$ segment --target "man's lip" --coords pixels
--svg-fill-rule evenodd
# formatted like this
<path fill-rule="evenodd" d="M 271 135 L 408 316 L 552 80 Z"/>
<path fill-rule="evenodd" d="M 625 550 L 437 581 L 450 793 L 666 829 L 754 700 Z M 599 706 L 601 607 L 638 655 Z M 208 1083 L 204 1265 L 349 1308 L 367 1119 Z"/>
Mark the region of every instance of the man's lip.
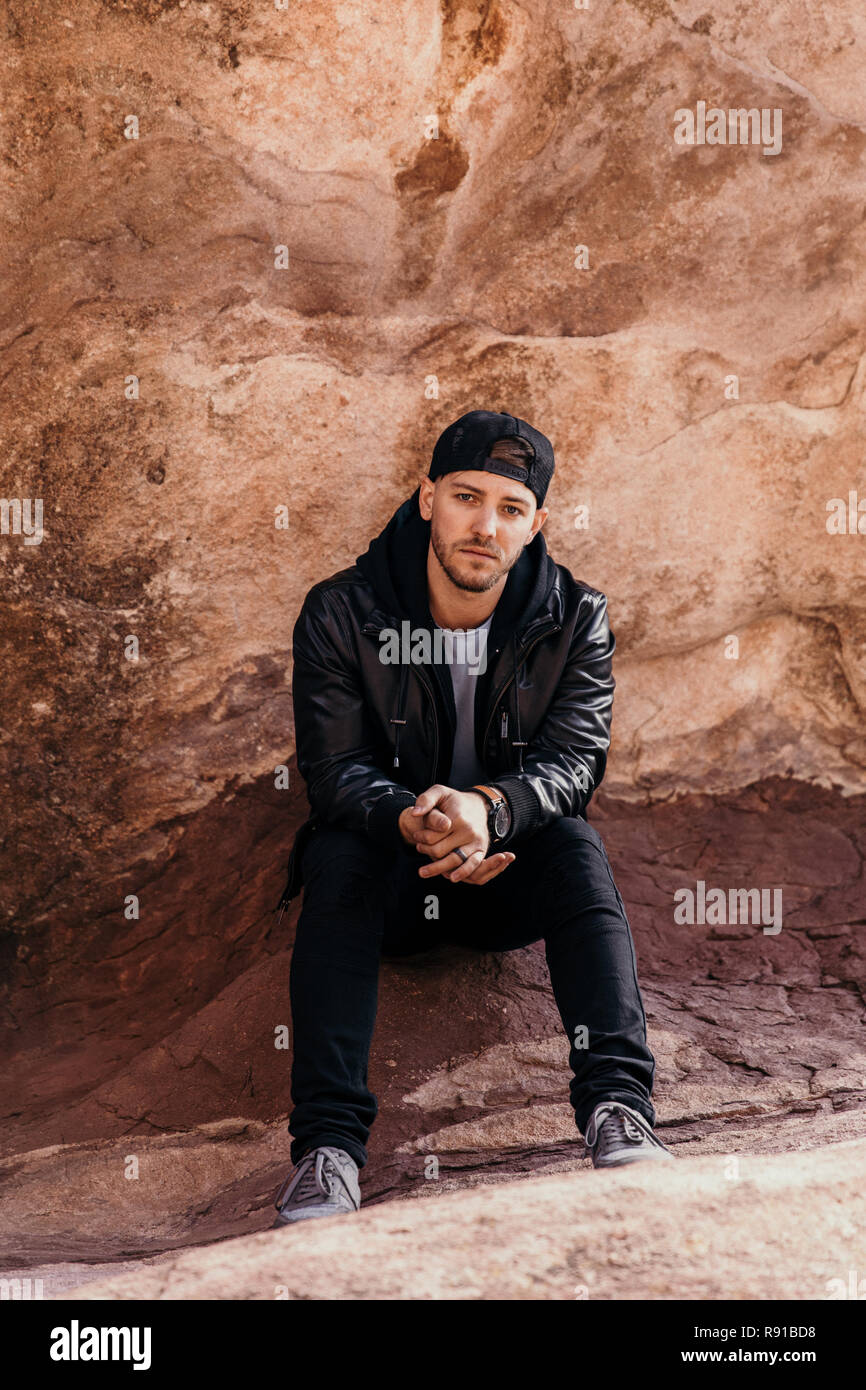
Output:
<path fill-rule="evenodd" d="M 492 553 L 478 550 L 478 549 L 467 547 L 460 548 L 466 553 L 481 555 L 487 558 L 496 558 Z"/>

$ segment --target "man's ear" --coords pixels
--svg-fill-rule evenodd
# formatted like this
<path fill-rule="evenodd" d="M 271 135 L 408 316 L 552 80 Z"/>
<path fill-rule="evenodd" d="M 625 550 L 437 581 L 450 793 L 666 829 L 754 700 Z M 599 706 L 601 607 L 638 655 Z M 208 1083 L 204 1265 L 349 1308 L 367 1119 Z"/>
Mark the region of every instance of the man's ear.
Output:
<path fill-rule="evenodd" d="M 536 511 L 531 531 L 524 545 L 529 545 L 543 526 L 549 514 L 549 508 L 541 508 Z"/>
<path fill-rule="evenodd" d="M 419 497 L 419 508 L 422 518 L 429 521 L 432 515 L 432 510 L 433 498 L 435 494 L 435 482 L 428 477 L 430 476 L 426 476 L 421 479 Z"/>

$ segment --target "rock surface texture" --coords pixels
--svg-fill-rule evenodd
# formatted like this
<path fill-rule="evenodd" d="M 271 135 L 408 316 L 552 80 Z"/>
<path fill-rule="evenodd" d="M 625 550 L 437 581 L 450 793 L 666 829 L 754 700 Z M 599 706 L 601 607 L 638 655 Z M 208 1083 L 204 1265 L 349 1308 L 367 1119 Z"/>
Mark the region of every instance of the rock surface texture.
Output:
<path fill-rule="evenodd" d="M 866 1142 L 858 1140 L 805 1154 L 744 1159 L 735 1176 L 727 1160 L 704 1158 L 689 1164 L 685 1173 L 665 1165 L 641 1164 L 619 1173 L 558 1174 L 409 1203 L 402 1202 L 185 1252 L 105 1279 L 104 1274 L 60 1296 L 90 1299 L 509 1299 L 522 1300 L 661 1299 L 829 1299 L 850 1285 L 849 1262 L 866 1225 L 866 1201 L 862 1181 Z"/>
<path fill-rule="evenodd" d="M 290 1051 L 274 1047 L 275 1030 L 289 1024 L 288 969 L 297 908 L 274 924 L 288 849 L 307 804 L 294 759 L 290 632 L 307 588 L 352 561 L 418 482 L 440 429 L 473 406 L 509 410 L 545 430 L 558 455 L 546 533 L 553 557 L 609 597 L 617 686 L 608 777 L 591 805 L 633 927 L 657 1071 L 659 1131 L 683 1163 L 597 1181 L 567 1106 L 567 1050 L 540 946 L 484 957 L 455 947 L 383 966 L 370 1080 L 380 1106 L 339 1293 L 346 1297 L 573 1297 L 576 1284 L 601 1297 L 821 1297 L 825 1280 L 865 1266 L 862 1170 L 866 1125 L 866 467 L 863 449 L 866 384 L 866 20 L 859 0 L 795 12 L 767 1 L 621 0 L 574 7 L 457 0 L 297 5 L 139 0 L 9 0 L 0 13 L 4 98 L 0 138 L 0 480 L 4 499 L 43 503 L 40 539 L 3 520 L 0 943 L 5 1044 L 0 1163 L 3 1268 L 45 1273 L 47 1294 L 82 1285 L 114 1297 L 273 1297 L 292 1241 L 293 1295 L 327 1296 L 338 1226 L 269 1234 L 272 1195 L 287 1170 Z M 784 925 L 676 923 L 673 894 L 702 880 L 710 887 L 782 890 Z M 781 112 L 782 146 L 676 143 L 676 112 L 700 106 Z M 750 1254 L 722 1258 L 717 1221 L 757 1235 Z M 578 1244 L 559 1235 L 558 1203 L 568 1195 Z M 456 1275 L 443 1256 L 460 1238 L 467 1250 Z"/>

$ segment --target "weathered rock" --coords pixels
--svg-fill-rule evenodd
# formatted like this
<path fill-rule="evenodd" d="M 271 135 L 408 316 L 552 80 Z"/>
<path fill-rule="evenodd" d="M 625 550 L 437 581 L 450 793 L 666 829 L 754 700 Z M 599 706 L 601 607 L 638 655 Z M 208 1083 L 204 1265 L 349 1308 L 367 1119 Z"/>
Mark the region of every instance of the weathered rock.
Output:
<path fill-rule="evenodd" d="M 75 1299 L 459 1299 L 463 1300 L 748 1299 L 820 1300 L 850 1296 L 851 1270 L 862 1279 L 866 1202 L 862 1180 L 866 1143 L 863 1139 L 785 1157 L 703 1158 L 684 1164 L 639 1164 L 618 1173 L 571 1172 L 387 1205 L 180 1253 L 169 1259 L 61 1291 L 45 1283 L 45 1296 Z"/>
<path fill-rule="evenodd" d="M 784 784 L 738 804 L 703 798 L 646 810 L 599 797 L 596 819 L 630 909 L 657 1068 L 655 1098 L 660 1134 L 682 1155 L 789 1152 L 866 1134 L 866 1049 L 863 1044 L 863 924 L 857 917 L 865 830 L 855 803 Z M 168 1249 L 256 1231 L 270 1223 L 274 1192 L 288 1168 L 289 1052 L 274 1047 L 274 1029 L 287 1021 L 288 951 L 275 946 L 188 1019 L 100 1083 L 12 1130 L 1 1170 L 5 1195 L 3 1262 L 12 1266 L 153 1256 Z M 381 1103 L 361 1184 L 366 1205 L 426 1190 L 433 1158 L 442 1190 L 586 1164 L 568 1101 L 567 1051 L 540 944 L 515 952 L 481 954 L 454 946 L 384 964 L 369 1080 Z M 798 890 L 777 934 L 766 935 L 759 924 L 739 924 L 733 940 L 708 925 L 674 923 L 673 891 L 700 878 L 711 884 L 778 883 Z"/>

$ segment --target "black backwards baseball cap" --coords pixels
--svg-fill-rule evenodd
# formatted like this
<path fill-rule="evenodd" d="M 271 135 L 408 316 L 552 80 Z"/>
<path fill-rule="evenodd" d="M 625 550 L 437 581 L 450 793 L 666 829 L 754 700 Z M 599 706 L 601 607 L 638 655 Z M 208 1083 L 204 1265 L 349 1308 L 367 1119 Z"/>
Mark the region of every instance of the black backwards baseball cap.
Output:
<path fill-rule="evenodd" d="M 554 452 L 550 440 L 523 420 L 505 413 L 476 410 L 464 415 L 447 427 L 436 441 L 428 474 L 432 481 L 451 472 L 470 470 L 488 471 L 522 482 L 535 495 L 538 507 L 542 506 L 554 472 Z M 517 437 L 531 445 L 533 457 L 526 459 L 526 467 L 507 460 L 489 457 L 488 451 L 499 440 Z"/>

